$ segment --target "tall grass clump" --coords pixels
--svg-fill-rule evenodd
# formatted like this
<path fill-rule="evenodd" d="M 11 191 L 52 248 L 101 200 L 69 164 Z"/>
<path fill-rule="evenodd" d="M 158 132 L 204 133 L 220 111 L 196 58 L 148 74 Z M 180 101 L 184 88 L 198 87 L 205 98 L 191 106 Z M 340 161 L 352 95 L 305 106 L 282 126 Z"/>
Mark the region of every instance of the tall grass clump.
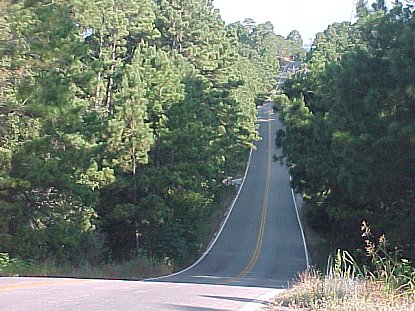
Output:
<path fill-rule="evenodd" d="M 415 311 L 415 269 L 408 260 L 401 258 L 399 250 L 394 247 L 391 251 L 386 238 L 382 235 L 375 243 L 370 228 L 365 221 L 361 227 L 365 245 L 365 258 L 362 263 L 358 263 L 350 253 L 344 250 L 338 250 L 334 256 L 329 256 L 327 270 L 323 273 L 312 269 L 300 275 L 299 281 L 288 290 L 278 296 L 271 306 L 275 310 L 320 310 L 387 311 Z"/>

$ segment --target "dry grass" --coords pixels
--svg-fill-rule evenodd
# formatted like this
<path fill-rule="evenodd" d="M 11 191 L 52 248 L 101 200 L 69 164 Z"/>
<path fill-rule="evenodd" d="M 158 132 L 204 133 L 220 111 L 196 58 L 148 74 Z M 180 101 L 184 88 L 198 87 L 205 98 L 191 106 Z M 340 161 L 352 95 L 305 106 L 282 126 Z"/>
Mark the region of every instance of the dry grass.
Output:
<path fill-rule="evenodd" d="M 359 264 L 346 250 L 338 250 L 336 255 L 329 257 L 326 275 L 313 270 L 305 273 L 300 277 L 300 281 L 287 291 L 280 294 L 270 306 L 271 310 L 323 310 L 330 311 L 334 310 L 355 311 L 415 311 L 415 269 L 409 261 L 399 256 L 399 250 L 395 248 L 390 249 L 388 242 L 383 234 L 375 242 L 368 224 L 364 221 L 361 227 L 367 261 Z"/>
<path fill-rule="evenodd" d="M 271 306 L 271 310 L 311 310 L 323 310 L 332 311 L 336 310 L 353 311 L 415 311 L 415 297 L 398 291 L 391 292 L 385 287 L 383 282 L 372 281 L 365 279 L 354 279 L 337 276 L 333 277 L 322 276 L 315 272 L 310 272 L 303 275 L 300 282 L 296 284 L 290 289 L 278 296 Z"/>
<path fill-rule="evenodd" d="M 89 267 L 85 266 L 80 268 L 74 269 L 70 272 L 71 276 L 87 278 L 98 278 L 115 279 L 138 280 L 164 275 L 170 274 L 172 270 L 171 266 L 154 261 L 150 261 L 145 258 L 139 258 L 132 260 L 119 263 L 112 263 L 95 267 Z"/>

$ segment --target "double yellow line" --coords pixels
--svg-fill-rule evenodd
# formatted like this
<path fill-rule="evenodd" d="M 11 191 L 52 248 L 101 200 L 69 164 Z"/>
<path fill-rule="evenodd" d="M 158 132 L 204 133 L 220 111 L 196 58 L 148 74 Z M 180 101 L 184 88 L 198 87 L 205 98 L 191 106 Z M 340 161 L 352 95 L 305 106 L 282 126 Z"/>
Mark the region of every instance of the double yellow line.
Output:
<path fill-rule="evenodd" d="M 236 279 L 245 277 L 255 265 L 258 259 L 262 246 L 265 228 L 266 218 L 268 203 L 268 196 L 270 180 L 271 153 L 272 147 L 272 139 L 270 113 L 268 113 L 268 152 L 266 174 L 266 181 L 264 193 L 264 197 L 261 214 L 261 218 L 260 225 L 257 238 L 256 246 L 250 261 L 246 267 L 235 277 Z"/>

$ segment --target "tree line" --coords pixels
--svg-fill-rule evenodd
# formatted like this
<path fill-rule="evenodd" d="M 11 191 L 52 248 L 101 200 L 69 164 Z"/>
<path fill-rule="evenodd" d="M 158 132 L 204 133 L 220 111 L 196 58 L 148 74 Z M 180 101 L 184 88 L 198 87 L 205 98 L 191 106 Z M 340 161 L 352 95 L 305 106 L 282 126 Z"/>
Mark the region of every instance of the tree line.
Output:
<path fill-rule="evenodd" d="M 407 256 L 415 257 L 414 228 L 415 211 L 414 206 L 415 184 L 415 91 L 414 33 L 415 29 L 414 6 L 397 2 L 388 10 L 383 1 L 375 1 L 371 7 L 364 1 L 357 1 L 357 22 L 334 23 L 323 32 L 318 34 L 303 66 L 294 79 L 286 83 L 284 95 L 279 96 L 278 102 L 286 129 L 277 133 L 277 143 L 284 148 L 284 160 L 290 167 L 294 186 L 303 193 L 307 203 L 308 222 L 317 230 L 328 238 L 334 247 L 348 247 L 354 249 L 360 243 L 359 226 L 363 220 L 367 220 L 378 234 L 386 234 L 387 238 L 404 249 Z"/>
<path fill-rule="evenodd" d="M 226 25 L 210 0 L 107 0 L 97 1 L 61 0 L 28 0 L 24 1 L 7 1 L 0 3 L 0 51 L 2 65 L 0 71 L 0 251 L 25 260 L 54 260 L 59 263 L 81 264 L 130 259 L 138 254 L 182 264 L 200 251 L 209 229 L 210 216 L 226 191 L 221 182 L 223 178 L 241 171 L 247 152 L 257 138 L 256 122 L 256 107 L 273 89 L 279 68 L 277 51 L 289 55 L 302 50 L 299 46 L 275 34 L 271 23 L 257 24 L 252 20 Z"/>

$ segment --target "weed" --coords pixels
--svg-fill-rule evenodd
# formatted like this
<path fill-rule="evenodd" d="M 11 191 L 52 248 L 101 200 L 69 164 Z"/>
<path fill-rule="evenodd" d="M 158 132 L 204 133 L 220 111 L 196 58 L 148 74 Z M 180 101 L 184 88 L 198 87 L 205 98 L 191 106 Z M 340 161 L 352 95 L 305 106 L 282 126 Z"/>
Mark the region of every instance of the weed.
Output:
<path fill-rule="evenodd" d="M 369 262 L 365 264 L 359 264 L 350 253 L 344 250 L 338 250 L 335 256 L 329 256 L 326 274 L 313 270 L 300 275 L 300 281 L 291 288 L 278 296 L 271 307 L 275 310 L 327 310 L 364 311 L 368 310 L 391 311 L 415 311 L 415 270 L 408 260 L 400 258 L 398 249 L 394 247 L 391 251 L 385 236 L 381 236 L 375 244 L 369 225 L 364 221 L 361 227 L 365 245 L 365 252 Z"/>

